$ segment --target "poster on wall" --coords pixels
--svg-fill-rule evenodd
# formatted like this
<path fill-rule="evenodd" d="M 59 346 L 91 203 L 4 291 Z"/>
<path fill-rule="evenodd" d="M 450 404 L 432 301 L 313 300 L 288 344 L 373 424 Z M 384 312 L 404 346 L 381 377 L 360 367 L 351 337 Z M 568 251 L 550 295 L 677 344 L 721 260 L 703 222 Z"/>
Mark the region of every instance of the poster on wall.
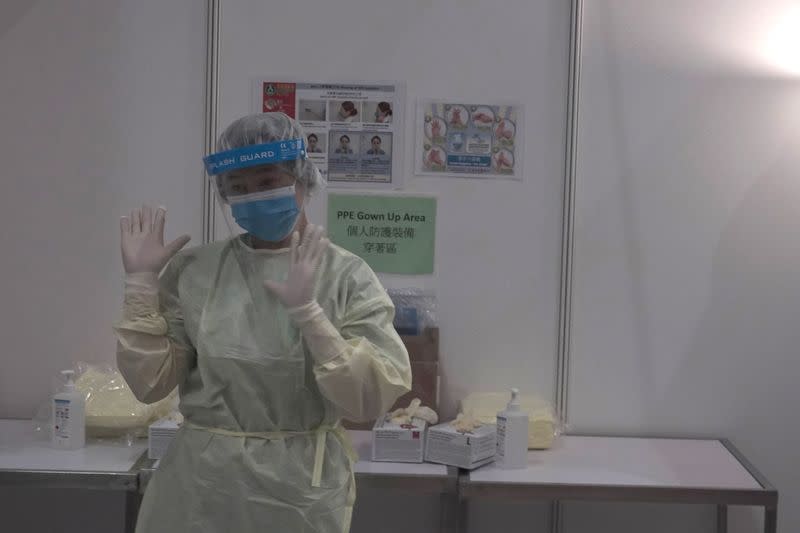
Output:
<path fill-rule="evenodd" d="M 415 174 L 420 175 L 430 175 L 495 179 L 522 179 L 523 124 L 522 115 L 522 106 L 422 100 L 418 104 L 415 137 Z"/>
<path fill-rule="evenodd" d="M 363 258 L 375 272 L 411 275 L 425 275 L 434 273 L 434 257 L 437 198 L 426 197 L 330 194 L 328 198 L 328 233 L 332 242 Z"/>
<path fill-rule="evenodd" d="M 373 188 L 401 188 L 401 176 L 404 91 L 401 83 L 367 83 L 363 82 L 343 83 L 280 81 L 272 79 L 261 79 L 256 81 L 254 109 L 258 112 L 282 112 L 299 121 L 303 127 L 308 156 L 316 164 L 331 186 L 353 186 Z"/>

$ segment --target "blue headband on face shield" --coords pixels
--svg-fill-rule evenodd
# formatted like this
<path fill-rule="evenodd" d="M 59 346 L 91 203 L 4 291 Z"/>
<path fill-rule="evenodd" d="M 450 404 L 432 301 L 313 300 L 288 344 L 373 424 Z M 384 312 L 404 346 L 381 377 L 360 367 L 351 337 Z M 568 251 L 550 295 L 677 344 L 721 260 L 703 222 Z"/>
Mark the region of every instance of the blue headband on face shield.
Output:
<path fill-rule="evenodd" d="M 219 174 L 238 169 L 306 158 L 306 152 L 303 139 L 290 139 L 283 141 L 248 146 L 220 152 L 204 157 L 204 161 L 208 175 Z"/>

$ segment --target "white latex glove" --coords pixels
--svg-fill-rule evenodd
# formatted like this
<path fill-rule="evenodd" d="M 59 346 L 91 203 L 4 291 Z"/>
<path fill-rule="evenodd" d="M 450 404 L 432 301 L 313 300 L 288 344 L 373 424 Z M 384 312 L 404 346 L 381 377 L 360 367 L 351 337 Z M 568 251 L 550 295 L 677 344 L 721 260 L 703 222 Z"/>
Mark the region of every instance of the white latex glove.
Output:
<path fill-rule="evenodd" d="M 482 423 L 474 419 L 471 413 L 465 415 L 463 412 L 457 415 L 456 420 L 451 423 L 451 426 L 458 431 L 472 431 L 482 426 Z"/>
<path fill-rule="evenodd" d="M 423 420 L 427 421 L 429 425 L 435 425 L 439 422 L 438 414 L 430 408 L 425 406 L 419 407 L 414 416 Z"/>
<path fill-rule="evenodd" d="M 186 235 L 181 236 L 168 244 L 164 245 L 165 208 L 160 207 L 154 211 L 148 205 L 141 208 L 133 210 L 130 215 L 122 217 L 120 222 L 121 230 L 121 244 L 123 264 L 127 274 L 142 273 L 160 273 L 172 257 L 189 242 L 190 237 Z"/>
<path fill-rule="evenodd" d="M 291 239 L 290 264 L 286 280 L 282 282 L 266 280 L 263 285 L 276 295 L 286 308 L 291 309 L 297 308 L 313 302 L 317 269 L 330 242 L 324 235 L 324 229 L 320 226 L 308 225 L 305 230 L 302 244 L 299 243 L 300 239 L 298 232 L 294 232 Z"/>
<path fill-rule="evenodd" d="M 408 408 L 401 408 L 396 410 L 389 415 L 393 423 L 400 424 L 407 423 L 414 418 L 418 418 L 426 421 L 430 425 L 434 425 L 438 423 L 438 416 L 436 412 L 429 408 L 421 405 L 421 399 L 415 398 L 410 404 Z"/>

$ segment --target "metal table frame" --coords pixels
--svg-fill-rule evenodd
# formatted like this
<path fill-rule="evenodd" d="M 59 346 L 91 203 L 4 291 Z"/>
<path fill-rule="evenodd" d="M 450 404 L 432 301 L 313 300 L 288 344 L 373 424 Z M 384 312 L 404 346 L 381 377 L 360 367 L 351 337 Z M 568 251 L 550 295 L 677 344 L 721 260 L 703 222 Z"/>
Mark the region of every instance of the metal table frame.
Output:
<path fill-rule="evenodd" d="M 0 486 L 22 487 L 40 489 L 82 489 L 104 491 L 124 492 L 126 497 L 124 522 L 125 533 L 134 533 L 141 498 L 139 490 L 139 472 L 148 463 L 146 450 L 136 462 L 131 469 L 126 472 L 81 471 L 17 469 L 6 469 L 0 470 Z"/>
<path fill-rule="evenodd" d="M 446 476 L 431 476 L 356 472 L 356 481 L 360 489 L 411 492 L 418 494 L 439 494 L 441 503 L 440 532 L 453 533 L 467 530 L 467 512 L 469 499 L 500 500 L 506 502 L 529 503 L 535 501 L 591 501 L 705 504 L 717 506 L 717 533 L 727 533 L 727 506 L 745 505 L 765 508 L 764 533 L 777 533 L 778 492 L 728 439 L 717 439 L 760 485 L 762 489 L 682 488 L 658 486 L 633 486 L 609 484 L 513 484 L 498 482 L 475 482 L 470 480 L 469 472 L 448 466 Z M 134 532 L 142 496 L 155 469 L 155 461 L 148 459 L 146 450 L 128 472 L 117 472 L 34 470 L 0 470 L 0 485 L 17 487 L 103 490 L 124 492 L 126 496 L 125 517 L 125 532 Z"/>
<path fill-rule="evenodd" d="M 460 522 L 466 532 L 468 500 L 475 499 L 501 500 L 506 502 L 529 503 L 533 501 L 603 501 L 608 502 L 708 504 L 717 506 L 717 533 L 727 533 L 727 506 L 756 506 L 765 508 L 764 533 L 777 533 L 777 521 L 778 492 L 760 472 L 753 466 L 728 439 L 716 439 L 729 451 L 760 485 L 762 489 L 680 488 L 657 486 L 635 486 L 608 484 L 513 484 L 498 482 L 475 482 L 470 480 L 469 473 L 463 473 L 459 480 L 459 495 L 461 503 Z"/>
<path fill-rule="evenodd" d="M 440 516 L 439 531 L 443 533 L 457 533 L 459 516 L 459 470 L 455 467 L 447 467 L 447 475 L 443 477 L 435 476 L 402 475 L 392 474 L 355 473 L 358 490 L 393 490 L 418 494 L 438 494 L 440 499 Z"/>
<path fill-rule="evenodd" d="M 444 533 L 458 533 L 459 505 L 458 487 L 459 483 L 459 470 L 455 467 L 447 467 L 447 476 L 436 476 L 356 472 L 355 477 L 358 490 L 384 490 L 404 492 L 411 492 L 415 494 L 425 494 L 440 495 L 440 531 Z M 147 459 L 145 454 L 145 459 L 139 471 L 138 492 L 141 499 L 155 470 L 155 461 Z"/>

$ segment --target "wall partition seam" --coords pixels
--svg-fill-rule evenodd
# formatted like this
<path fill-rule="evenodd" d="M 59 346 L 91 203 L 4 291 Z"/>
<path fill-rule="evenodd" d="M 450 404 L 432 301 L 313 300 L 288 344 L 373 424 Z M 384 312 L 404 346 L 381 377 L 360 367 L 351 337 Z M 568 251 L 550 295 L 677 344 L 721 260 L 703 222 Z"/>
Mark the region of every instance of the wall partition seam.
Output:
<path fill-rule="evenodd" d="M 214 153 L 218 129 L 219 103 L 219 58 L 220 44 L 219 37 L 221 6 L 221 0 L 207 0 L 206 80 L 205 91 L 204 130 L 204 155 Z M 210 181 L 203 172 L 203 243 L 212 242 L 215 238 L 215 192 Z"/>
<path fill-rule="evenodd" d="M 558 327 L 558 339 L 556 363 L 555 405 L 562 424 L 569 424 L 569 399 L 573 281 L 575 208 L 577 171 L 578 129 L 580 84 L 583 7 L 583 0 L 571 0 L 569 43 L 569 60 L 565 139 L 565 152 L 563 202 L 561 273 Z M 553 533 L 561 533 L 564 529 L 564 508 L 560 502 L 554 502 L 551 508 L 550 528 Z"/>
<path fill-rule="evenodd" d="M 562 423 L 569 423 L 569 382 L 571 337 L 573 264 L 574 260 L 574 235 L 577 165 L 578 123 L 580 72 L 582 0 L 573 0 L 572 4 L 567 107 L 565 145 L 565 162 L 562 235 L 561 279 L 559 311 L 555 403 Z"/>

